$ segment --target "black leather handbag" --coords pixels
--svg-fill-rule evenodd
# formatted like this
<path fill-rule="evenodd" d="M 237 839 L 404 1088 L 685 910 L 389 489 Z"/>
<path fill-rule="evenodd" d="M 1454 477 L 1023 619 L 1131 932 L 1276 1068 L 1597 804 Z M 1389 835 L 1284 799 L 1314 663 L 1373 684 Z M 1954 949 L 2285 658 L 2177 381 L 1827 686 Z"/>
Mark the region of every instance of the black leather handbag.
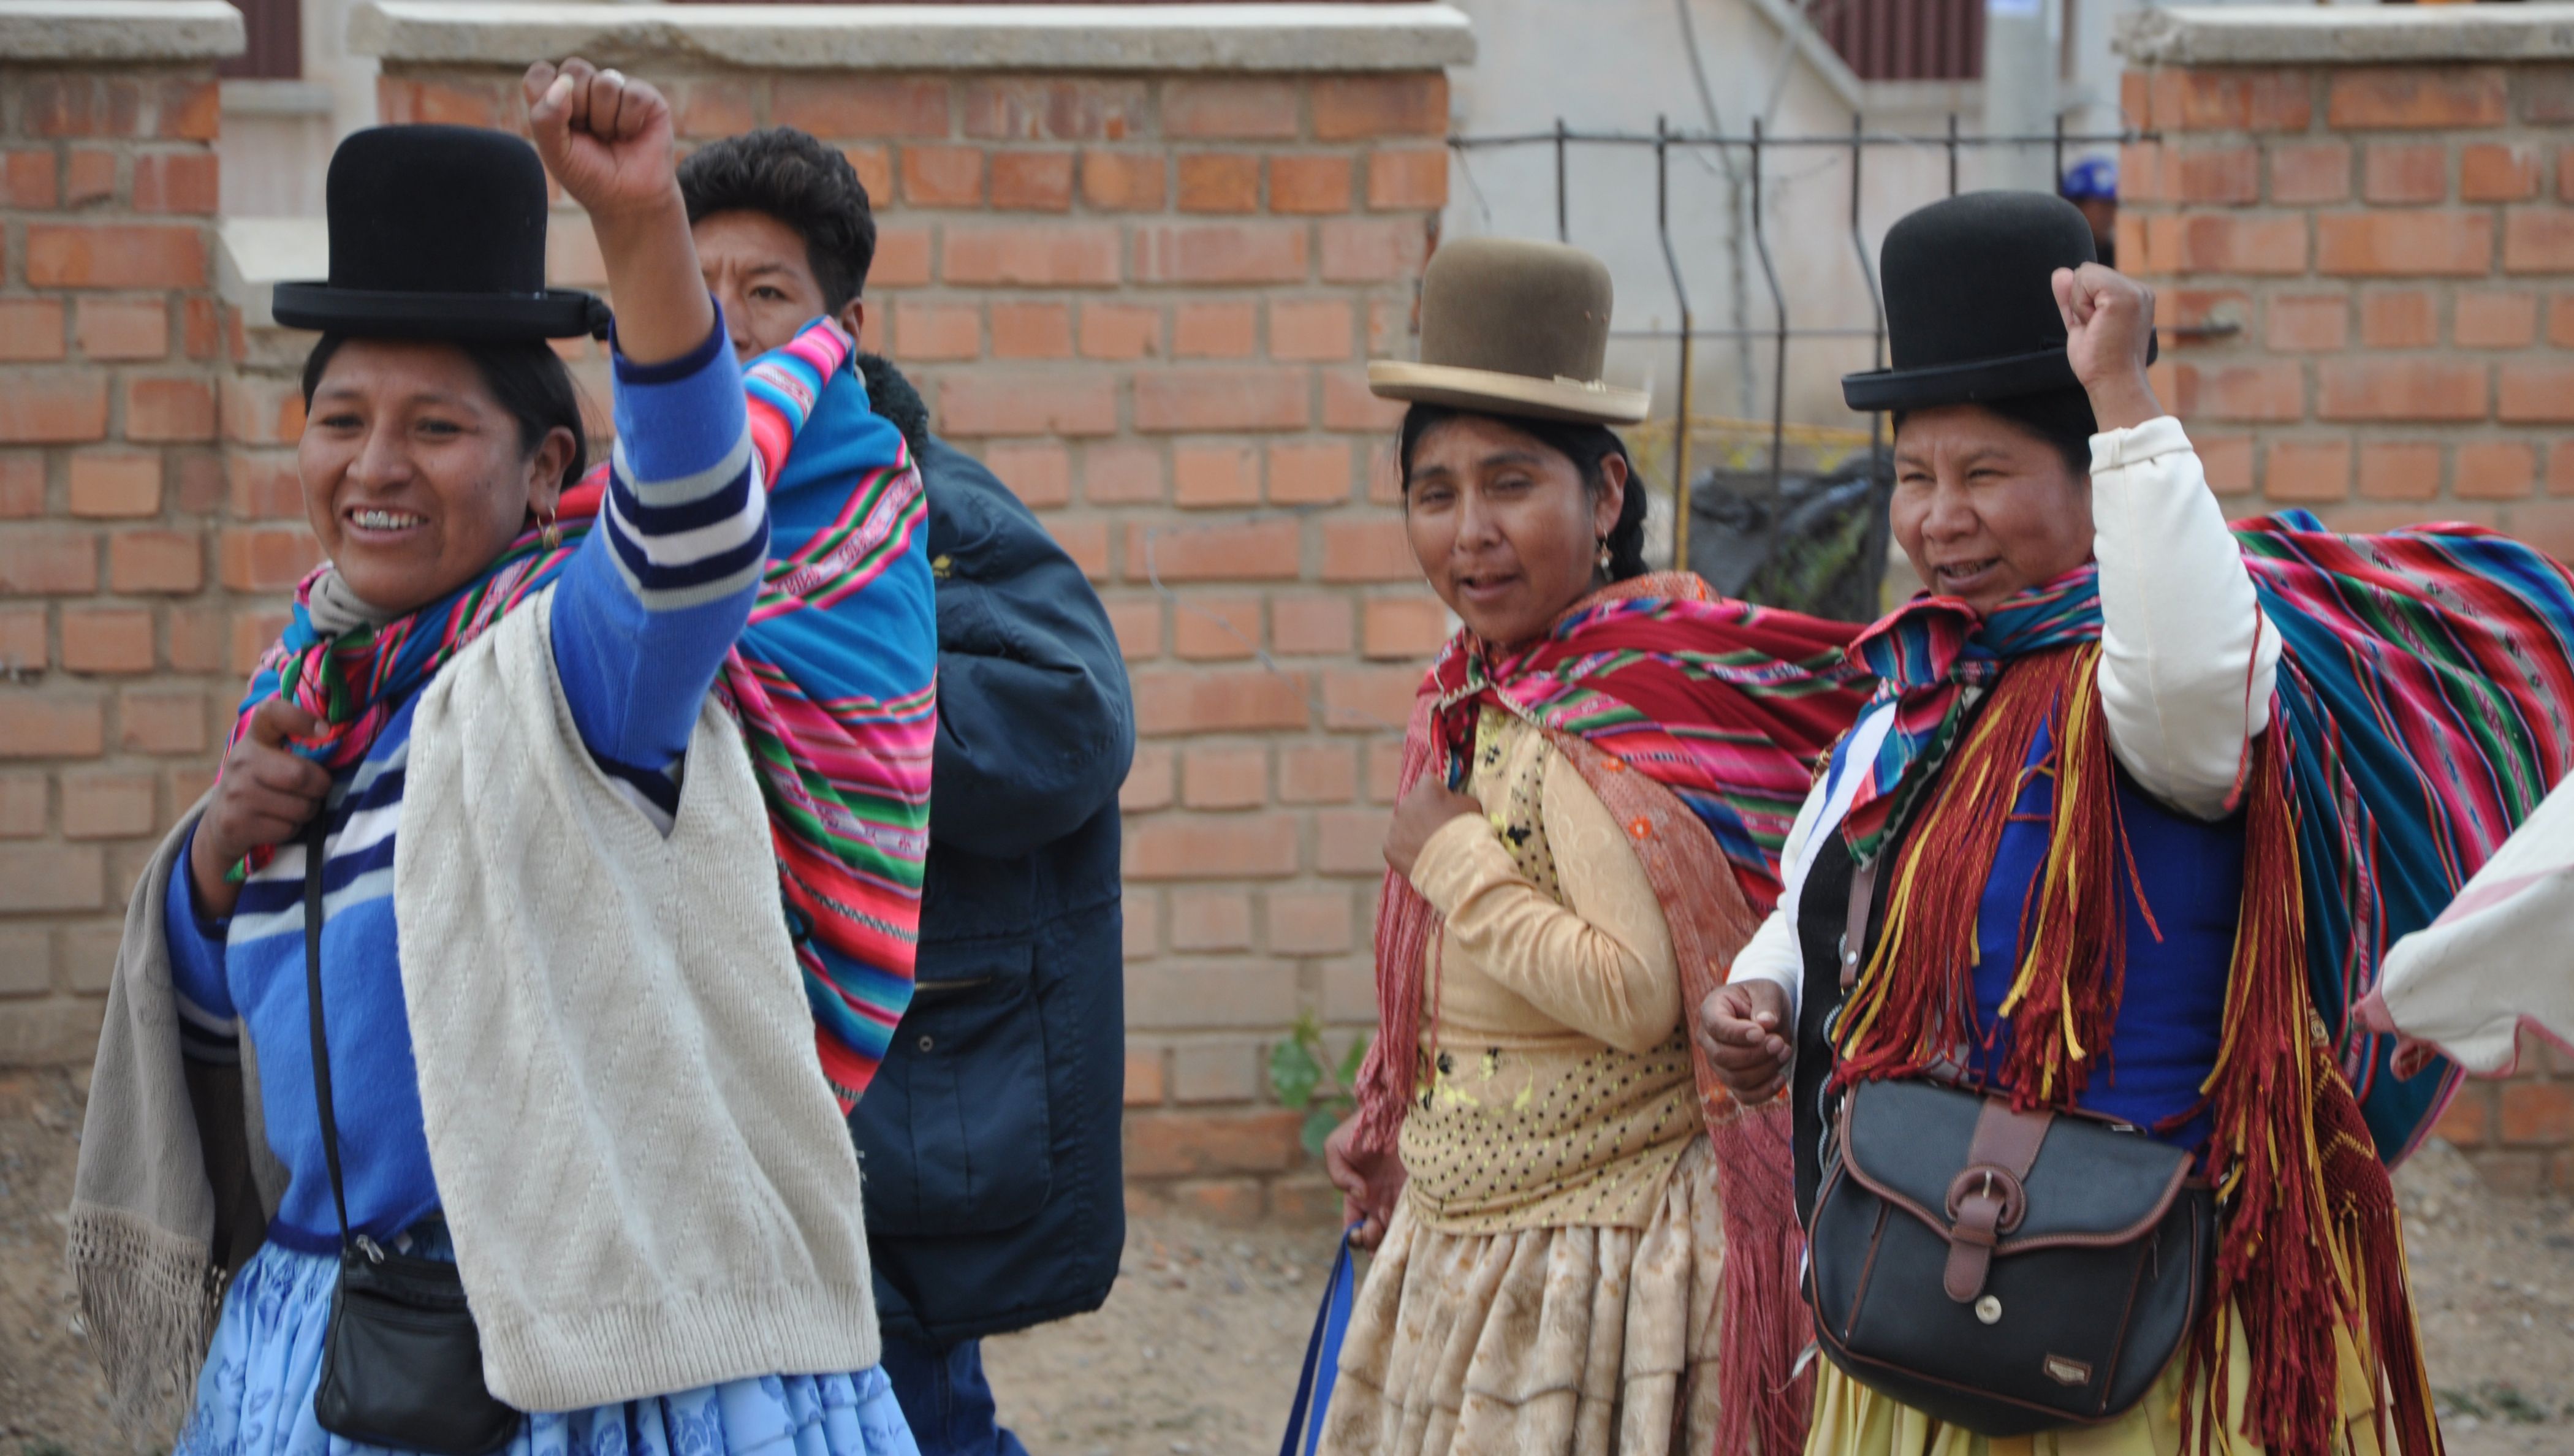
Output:
<path fill-rule="evenodd" d="M 307 985 L 314 1079 L 325 1153 L 341 1234 L 341 1259 L 315 1399 L 316 1420 L 326 1432 L 363 1444 L 441 1456 L 486 1456 L 507 1444 L 519 1428 L 523 1414 L 492 1397 L 484 1380 L 479 1335 L 455 1264 L 396 1253 L 349 1229 L 325 1032 L 320 948 L 324 921 L 324 835 L 318 812 L 306 841 L 305 917 Z"/>
<path fill-rule="evenodd" d="M 2139 1402 L 2180 1348 L 2200 1315 L 2213 1268 L 2215 1203 L 2186 1150 L 2089 1114 L 2013 1110 L 2007 1100 L 1926 1079 L 1866 1083 L 1847 1090 L 1831 1123 L 1810 1227 L 1806 1290 L 1824 1354 L 1856 1380 L 1944 1422 L 1993 1438 L 2114 1419 Z M 1864 947 L 1875 874 L 1855 877 L 1844 966 Z"/>
<path fill-rule="evenodd" d="M 2113 1419 L 2139 1402 L 2187 1338 L 2201 1309 L 2213 1257 L 2213 1196 L 2191 1178 L 2188 1152 L 2084 1115 L 2013 1111 L 2006 1100 L 1922 1080 L 1858 1085 L 1844 1096 L 1809 1234 L 1808 1295 L 1824 1353 L 1857 1380 L 1945 1422 L 1994 1438 Z"/>

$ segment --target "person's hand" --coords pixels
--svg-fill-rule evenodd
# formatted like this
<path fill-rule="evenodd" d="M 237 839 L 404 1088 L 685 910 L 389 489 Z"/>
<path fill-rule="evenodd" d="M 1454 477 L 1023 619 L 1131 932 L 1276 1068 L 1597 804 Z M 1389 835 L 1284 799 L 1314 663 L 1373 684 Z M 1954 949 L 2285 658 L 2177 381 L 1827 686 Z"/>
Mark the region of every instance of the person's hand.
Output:
<path fill-rule="evenodd" d="M 1732 981 L 1712 992 L 1700 1006 L 1695 1035 L 1720 1079 L 1737 1100 L 1747 1105 L 1759 1105 L 1784 1089 L 1794 1049 L 1786 1034 L 1789 1006 L 1786 990 L 1777 982 L 1759 977 Z"/>
<path fill-rule="evenodd" d="M 1448 787 L 1434 776 L 1425 775 L 1395 808 L 1383 849 L 1387 864 L 1408 880 L 1421 849 L 1436 831 L 1456 817 L 1485 813 L 1481 803 L 1473 796 Z"/>
<path fill-rule="evenodd" d="M 676 176 L 670 105 L 652 86 L 572 57 L 559 68 L 543 61 L 531 66 L 523 81 L 534 141 L 548 169 L 590 216 L 618 313 L 616 347 L 629 361 L 647 366 L 683 358 L 705 341 L 718 322 L 700 273 Z"/>
<path fill-rule="evenodd" d="M 2100 430 L 2132 428 L 2163 413 L 2146 379 L 2148 351 L 2153 337 L 2153 290 L 2095 262 L 2075 269 L 2056 269 L 2051 278 L 2052 290 L 2067 332 L 2067 355 L 2075 376 L 2089 396 Z"/>
<path fill-rule="evenodd" d="M 1373 1250 L 1380 1244 L 1407 1178 L 1398 1155 L 1391 1152 L 1363 1153 L 1355 1149 L 1356 1116 L 1342 1122 L 1327 1138 L 1324 1151 L 1327 1176 L 1345 1195 L 1343 1226 L 1357 1225 L 1351 1241 L 1357 1248 Z"/>
<path fill-rule="evenodd" d="M 216 919 L 230 914 L 241 888 L 227 878 L 230 868 L 255 848 L 279 844 L 295 836 L 320 808 L 332 783 L 328 770 L 288 749 L 287 739 L 315 734 L 323 726 L 313 715 L 283 698 L 272 698 L 254 708 L 247 731 L 227 755 L 211 799 L 194 832 L 190 847 L 190 877 L 200 912 Z"/>
<path fill-rule="evenodd" d="M 2381 987 L 2370 992 L 2352 1007 L 2348 1019 L 2353 1030 L 2396 1036 L 2398 1041 L 2389 1067 L 2398 1079 L 2408 1079 L 2423 1073 L 2440 1054 L 2437 1046 L 2402 1033 L 2385 1002 Z"/>
<path fill-rule="evenodd" d="M 666 208 L 678 202 L 671 110 L 667 102 L 651 85 L 574 57 L 557 66 L 541 61 L 531 66 L 523 80 L 533 140 L 549 170 L 594 220 L 604 221 Z"/>

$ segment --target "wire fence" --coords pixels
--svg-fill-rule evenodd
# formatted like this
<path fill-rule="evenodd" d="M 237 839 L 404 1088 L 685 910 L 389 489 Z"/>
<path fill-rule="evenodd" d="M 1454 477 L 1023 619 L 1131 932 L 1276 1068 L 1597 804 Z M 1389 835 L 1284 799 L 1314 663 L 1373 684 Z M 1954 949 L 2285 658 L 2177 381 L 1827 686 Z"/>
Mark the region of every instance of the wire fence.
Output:
<path fill-rule="evenodd" d="M 1675 347 L 1678 376 L 1674 418 L 1649 422 L 1636 433 L 1656 456 L 1667 438 L 1673 494 L 1674 562 L 1691 564 L 1692 438 L 1701 426 L 1766 433 L 1768 486 L 1774 499 L 1780 494 L 1791 444 L 1857 447 L 1861 432 L 1838 427 L 1791 424 L 1787 417 L 1790 353 L 1799 341 L 1870 341 L 1872 368 L 1886 365 L 1886 320 L 1883 294 L 1869 240 L 1866 194 L 1867 163 L 1872 154 L 1893 150 L 1943 155 L 1946 195 L 1959 191 L 1963 158 L 2000 149 L 2048 149 L 2050 176 L 2060 178 L 2072 150 L 2150 141 L 2154 133 L 2070 131 L 2060 119 L 2049 134 L 1988 136 L 1966 132 L 1952 113 L 1942 133 L 1872 132 L 1858 116 L 1847 134 L 1776 134 L 1756 117 L 1743 134 L 1673 129 L 1661 118 L 1652 132 L 1575 129 L 1559 118 L 1551 131 L 1448 138 L 1472 186 L 1472 159 L 1490 153 L 1552 149 L 1556 236 L 1572 241 L 1571 180 L 1576 154 L 1589 149 L 1649 150 L 1653 160 L 1656 241 L 1678 309 L 1678 328 L 1612 329 L 1613 340 L 1668 342 Z M 1821 153 L 1848 159 L 1846 234 L 1832 245 L 1847 245 L 1865 284 L 1871 321 L 1867 326 L 1796 324 L 1772 238 L 1780 156 Z M 1739 317 L 1735 327 L 1702 327 L 1682 263 L 1683 240 L 1674 235 L 1673 158 L 1713 154 L 1744 184 L 1745 227 L 1772 316 L 1766 328 Z M 1692 396 L 1701 341 L 1734 340 L 1740 349 L 1765 344 L 1770 352 L 1767 418 L 1745 419 L 1697 414 Z M 1871 480 L 1886 472 L 1885 417 L 1872 415 L 1866 435 Z"/>

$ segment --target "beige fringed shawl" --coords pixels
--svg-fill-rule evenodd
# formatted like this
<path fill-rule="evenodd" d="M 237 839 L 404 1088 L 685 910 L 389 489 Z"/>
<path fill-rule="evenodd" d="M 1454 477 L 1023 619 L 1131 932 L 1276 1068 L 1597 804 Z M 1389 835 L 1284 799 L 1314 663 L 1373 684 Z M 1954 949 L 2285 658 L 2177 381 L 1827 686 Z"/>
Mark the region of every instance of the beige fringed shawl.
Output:
<path fill-rule="evenodd" d="M 258 1248 L 285 1175 L 269 1153 L 258 1122 L 255 1069 L 247 1060 L 229 1065 L 183 1059 L 164 914 L 170 877 L 203 806 L 201 801 L 164 839 L 133 890 L 94 1067 L 70 1214 L 69 1258 L 85 1330 L 106 1374 L 117 1412 L 160 1433 L 174 1432 L 187 1409 L 229 1275 Z"/>

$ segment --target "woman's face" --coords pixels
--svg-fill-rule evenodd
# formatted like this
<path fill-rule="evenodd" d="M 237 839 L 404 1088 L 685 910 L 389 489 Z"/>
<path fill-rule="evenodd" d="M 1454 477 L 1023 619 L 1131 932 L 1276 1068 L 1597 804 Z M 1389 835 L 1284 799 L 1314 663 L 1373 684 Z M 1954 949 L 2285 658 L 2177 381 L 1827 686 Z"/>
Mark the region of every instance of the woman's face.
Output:
<path fill-rule="evenodd" d="M 1597 585 L 1598 543 L 1618 521 L 1628 483 L 1625 460 L 1613 455 L 1603 463 L 1604 489 L 1591 493 L 1571 459 L 1500 421 L 1467 414 L 1432 426 L 1415 444 L 1405 495 L 1405 526 L 1422 571 L 1442 601 L 1482 640 L 1504 648 L 1530 641 Z"/>
<path fill-rule="evenodd" d="M 1893 532 L 1920 578 L 1937 595 L 1958 598 L 1984 614 L 2024 588 L 2045 583 L 2088 560 L 2092 550 L 2092 513 L 2088 485 L 2050 444 L 1979 405 L 1954 405 L 1911 412 L 1896 433 L 1897 484 L 1891 510 Z"/>
<path fill-rule="evenodd" d="M 297 459 L 311 527 L 350 590 L 383 612 L 404 613 L 438 600 L 479 576 L 525 528 L 532 515 L 551 516 L 576 443 L 569 429 L 555 428 L 531 451 L 524 449 L 518 422 L 493 395 L 467 353 L 450 343 L 351 339 L 332 356 L 311 401 Z"/>

